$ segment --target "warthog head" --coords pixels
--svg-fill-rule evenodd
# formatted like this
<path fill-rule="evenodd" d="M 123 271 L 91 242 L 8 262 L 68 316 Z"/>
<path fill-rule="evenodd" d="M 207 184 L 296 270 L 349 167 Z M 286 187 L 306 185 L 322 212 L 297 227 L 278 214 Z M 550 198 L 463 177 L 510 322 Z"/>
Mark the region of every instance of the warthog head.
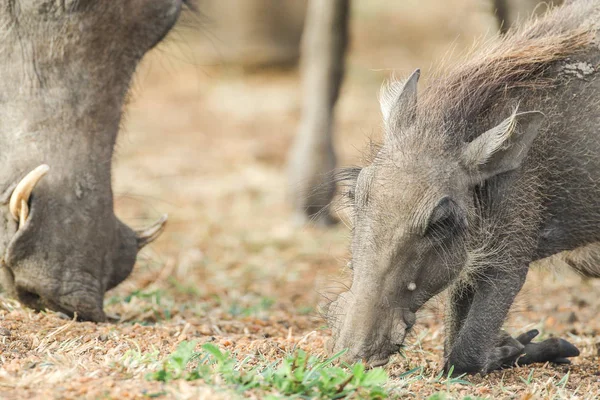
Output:
<path fill-rule="evenodd" d="M 165 219 L 143 232 L 135 232 L 118 220 L 113 211 L 113 196 L 111 186 L 111 161 L 126 96 L 134 70 L 144 54 L 162 39 L 176 22 L 182 6 L 181 0 L 0 0 L 0 130 L 0 282 L 5 291 L 35 309 L 50 308 L 93 321 L 104 321 L 103 298 L 105 291 L 120 283 L 131 272 L 138 250 L 160 233 Z"/>
<path fill-rule="evenodd" d="M 336 352 L 348 347 L 347 360 L 363 359 L 372 366 L 386 364 L 390 355 L 398 351 L 411 327 L 415 324 L 417 311 L 426 302 L 444 289 L 457 277 L 468 263 L 469 253 L 467 244 L 474 207 L 474 186 L 495 175 L 518 168 L 535 135 L 539 113 L 514 113 L 498 125 L 481 134 L 469 144 L 456 139 L 452 132 L 430 123 L 425 110 L 418 110 L 416 89 L 419 75 L 418 69 L 405 83 L 393 83 L 383 90 L 380 101 L 386 130 L 385 141 L 370 165 L 350 172 L 346 177 L 353 209 L 352 269 L 353 279 L 350 290 L 342 294 L 329 306 L 328 319 L 333 331 L 332 350 Z"/>

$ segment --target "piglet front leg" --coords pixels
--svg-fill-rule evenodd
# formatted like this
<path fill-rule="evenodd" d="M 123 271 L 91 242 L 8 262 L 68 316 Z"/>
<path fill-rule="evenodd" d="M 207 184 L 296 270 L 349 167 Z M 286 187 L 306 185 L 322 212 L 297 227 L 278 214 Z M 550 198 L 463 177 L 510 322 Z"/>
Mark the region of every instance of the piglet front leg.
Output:
<path fill-rule="evenodd" d="M 485 373 L 505 367 L 548 361 L 562 363 L 568 362 L 568 358 L 579 355 L 577 348 L 565 340 L 554 338 L 535 343 L 530 342 L 540 333 L 535 329 L 513 338 L 501 329 L 510 307 L 523 284 L 527 273 L 527 267 L 518 271 L 504 270 L 490 271 L 475 282 L 472 299 L 462 326 L 450 348 L 446 349 L 446 360 L 444 368 L 447 373 L 452 369 L 453 375 L 468 373 Z"/>

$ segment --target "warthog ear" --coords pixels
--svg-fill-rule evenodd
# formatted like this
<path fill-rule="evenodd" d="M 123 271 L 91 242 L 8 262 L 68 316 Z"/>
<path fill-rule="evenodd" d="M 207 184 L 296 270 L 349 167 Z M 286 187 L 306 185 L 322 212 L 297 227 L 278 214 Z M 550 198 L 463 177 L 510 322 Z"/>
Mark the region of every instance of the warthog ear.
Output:
<path fill-rule="evenodd" d="M 487 131 L 471 142 L 467 144 L 462 156 L 462 162 L 472 173 L 472 180 L 473 184 L 479 183 L 496 175 L 519 168 L 527 155 L 543 121 L 544 114 L 538 111 L 519 113 L 515 110 L 511 116 L 503 121 L 498 125 Z"/>
<path fill-rule="evenodd" d="M 395 128 L 400 128 L 409 124 L 414 120 L 416 112 L 417 94 L 417 85 L 420 75 L 420 69 L 416 69 L 405 82 L 392 81 L 382 87 L 379 98 L 381 110 L 386 128 L 386 139 L 393 134 Z"/>

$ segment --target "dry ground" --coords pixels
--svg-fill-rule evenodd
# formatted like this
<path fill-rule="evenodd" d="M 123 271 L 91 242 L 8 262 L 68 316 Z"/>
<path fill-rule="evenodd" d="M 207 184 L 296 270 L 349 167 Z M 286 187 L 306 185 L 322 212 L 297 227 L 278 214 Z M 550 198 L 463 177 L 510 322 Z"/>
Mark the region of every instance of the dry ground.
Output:
<path fill-rule="evenodd" d="M 238 357 L 274 362 L 298 347 L 320 356 L 329 333 L 318 313 L 318 304 L 347 278 L 343 270 L 348 254 L 348 228 L 341 226 L 328 230 L 292 227 L 285 201 L 285 156 L 299 119 L 299 86 L 297 71 L 270 71 L 249 75 L 233 69 L 205 65 L 196 47 L 199 31 L 180 31 L 146 60 L 138 75 L 118 147 L 114 172 L 117 213 L 130 225 L 141 226 L 167 211 L 171 219 L 163 238 L 144 251 L 132 277 L 106 296 L 106 311 L 120 318 L 113 324 L 76 323 L 53 313 L 33 313 L 0 295 L 0 398 L 29 398 L 232 398 L 235 393 L 197 381 L 174 380 L 166 384 L 145 379 L 182 340 L 214 343 Z M 538 365 L 469 378 L 470 385 L 435 378 L 441 366 L 443 334 L 440 318 L 444 299 L 435 300 L 420 316 L 418 329 L 408 342 L 404 357 L 396 356 L 387 368 L 392 395 L 422 398 L 437 392 L 447 392 L 450 399 L 468 395 L 492 398 L 600 398 L 599 338 L 595 320 L 600 284 L 553 270 L 532 273 L 506 327 L 515 334 L 535 326 L 547 335 L 566 337 L 582 350 L 571 366 Z M 475 0 L 387 2 L 380 0 L 354 4 L 353 41 L 347 80 L 338 111 L 337 142 L 344 164 L 357 163 L 368 138 L 378 136 L 380 123 L 375 93 L 390 69 L 403 75 L 420 66 L 426 79 L 430 66 L 453 46 L 459 51 L 473 44 L 473 38 L 496 30 L 486 8 Z M 260 399 L 265 392 L 249 391 L 244 395 Z M 402 376 L 404 372 L 421 367 L 417 372 Z"/>

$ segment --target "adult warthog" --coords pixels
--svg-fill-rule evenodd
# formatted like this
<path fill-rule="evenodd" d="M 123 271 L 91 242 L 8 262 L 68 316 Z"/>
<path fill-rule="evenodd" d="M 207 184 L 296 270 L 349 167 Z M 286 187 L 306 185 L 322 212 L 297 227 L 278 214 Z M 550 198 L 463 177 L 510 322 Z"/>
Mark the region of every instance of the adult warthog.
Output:
<path fill-rule="evenodd" d="M 586 276 L 600 277 L 600 258 L 596 242 L 600 241 L 600 131 L 600 81 L 597 74 L 600 63 L 600 0 L 575 1 L 489 44 L 450 70 L 433 78 L 417 99 L 418 70 L 404 82 L 393 82 L 383 89 L 380 99 L 386 138 L 369 165 L 343 172 L 354 213 L 352 256 L 353 281 L 350 289 L 330 305 L 329 316 L 333 331 L 333 350 L 349 348 L 348 359 L 365 359 L 372 365 L 384 364 L 402 344 L 422 305 L 445 288 L 451 288 L 446 325 L 445 368 L 456 373 L 485 372 L 506 366 L 542 361 L 568 362 L 567 357 L 578 355 L 578 349 L 560 338 L 532 344 L 535 330 L 514 339 L 501 329 L 511 305 L 524 282 L 531 262 L 573 248 L 578 257 L 564 256 L 570 265 Z"/>
<path fill-rule="evenodd" d="M 138 250 L 161 233 L 165 218 L 144 232 L 135 232 L 118 220 L 114 213 L 111 183 L 111 161 L 125 99 L 132 75 L 140 59 L 165 36 L 175 23 L 182 8 L 182 0 L 0 0 L 0 30 L 2 34 L 0 45 L 0 193 L 0 282 L 5 291 L 34 309 L 51 308 L 87 320 L 104 321 L 103 298 L 105 292 L 125 279 L 132 270 Z"/>

